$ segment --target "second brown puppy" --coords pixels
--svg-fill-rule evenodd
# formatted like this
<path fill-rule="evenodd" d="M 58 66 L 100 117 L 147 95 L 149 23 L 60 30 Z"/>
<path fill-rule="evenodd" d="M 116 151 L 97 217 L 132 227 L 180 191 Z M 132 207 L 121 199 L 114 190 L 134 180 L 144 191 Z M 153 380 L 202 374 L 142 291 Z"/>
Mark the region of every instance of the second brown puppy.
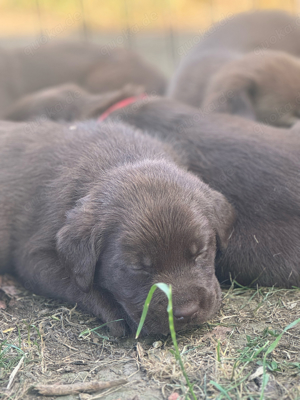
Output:
<path fill-rule="evenodd" d="M 168 91 L 169 97 L 201 109 L 202 114 L 209 114 L 213 112 L 219 112 L 238 115 L 248 119 L 256 120 L 269 125 L 280 126 L 291 126 L 300 119 L 300 63 L 299 59 L 300 53 L 300 24 L 297 16 L 280 11 L 272 10 L 258 10 L 231 16 L 212 26 L 201 38 L 198 44 L 184 57 L 172 79 Z M 183 46 L 180 51 L 186 50 Z"/>

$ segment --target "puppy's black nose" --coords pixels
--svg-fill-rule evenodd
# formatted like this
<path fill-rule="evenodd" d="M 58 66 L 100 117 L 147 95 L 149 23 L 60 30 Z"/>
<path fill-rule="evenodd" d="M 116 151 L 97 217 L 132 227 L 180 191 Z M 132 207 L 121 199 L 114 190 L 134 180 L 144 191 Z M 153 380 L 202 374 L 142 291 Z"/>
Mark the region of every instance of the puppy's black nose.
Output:
<path fill-rule="evenodd" d="M 189 303 L 180 307 L 175 307 L 173 310 L 173 314 L 176 320 L 187 320 L 191 318 L 198 310 L 199 308 L 198 303 L 194 302 L 190 302 L 192 303 Z"/>

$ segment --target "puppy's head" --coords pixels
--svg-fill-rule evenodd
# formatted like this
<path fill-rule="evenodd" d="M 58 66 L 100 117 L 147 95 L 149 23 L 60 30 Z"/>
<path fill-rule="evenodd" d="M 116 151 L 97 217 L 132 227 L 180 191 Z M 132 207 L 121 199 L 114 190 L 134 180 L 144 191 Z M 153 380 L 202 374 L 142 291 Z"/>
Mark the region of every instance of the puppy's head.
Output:
<path fill-rule="evenodd" d="M 81 290 L 88 291 L 92 284 L 100 290 L 109 291 L 125 311 L 130 325 L 134 330 L 139 321 L 149 289 L 154 283 L 163 282 L 173 285 L 173 308 L 176 329 L 181 329 L 187 326 L 201 324 L 212 316 L 219 309 L 221 296 L 219 284 L 215 276 L 214 263 L 217 246 L 225 249 L 234 221 L 234 211 L 222 195 L 212 190 L 197 178 L 190 174 L 165 161 L 146 160 L 137 164 L 115 169 L 103 184 L 80 202 L 68 215 L 66 224 L 57 234 L 57 249 L 67 262 L 77 284 Z M 145 324 L 144 333 L 168 333 L 167 302 L 165 295 L 156 291 L 153 298 Z"/>
<path fill-rule="evenodd" d="M 270 125 L 281 126 L 291 126 L 300 119 L 300 60 L 290 55 L 281 52 L 265 50 L 263 53 L 250 53 L 244 56 L 239 59 L 227 64 L 213 77 L 208 85 L 203 103 L 202 108 L 208 112 L 222 112 L 239 115 L 248 119 L 257 120 Z"/>

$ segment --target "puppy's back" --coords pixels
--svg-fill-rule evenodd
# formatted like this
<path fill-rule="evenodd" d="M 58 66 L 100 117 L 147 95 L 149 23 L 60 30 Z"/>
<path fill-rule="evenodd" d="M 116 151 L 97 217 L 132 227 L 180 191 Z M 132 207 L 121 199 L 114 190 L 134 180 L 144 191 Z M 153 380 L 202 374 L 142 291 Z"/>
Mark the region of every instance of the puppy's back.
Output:
<path fill-rule="evenodd" d="M 104 179 L 105 171 L 123 163 L 146 159 L 169 159 L 167 153 L 163 151 L 163 146 L 155 140 L 142 135 L 124 124 L 98 123 L 92 121 L 74 125 L 63 125 L 48 121 L 24 123 L 2 122 L 0 124 L 0 241 L 0 269 L 10 268 L 13 250 L 13 243 L 25 241 L 46 222 L 42 229 L 47 237 L 47 229 L 55 229 L 64 219 L 65 214 L 76 202 L 80 198 L 86 194 L 91 185 Z"/>
<path fill-rule="evenodd" d="M 69 82 L 76 83 L 93 93 L 99 93 L 112 90 L 117 90 L 129 83 L 134 83 L 144 85 L 146 91 L 162 94 L 165 89 L 166 81 L 162 73 L 133 51 L 119 47 L 108 50 L 105 46 L 101 46 L 91 43 L 86 43 L 67 41 L 48 43 L 36 48 L 15 49 L 14 54 L 19 65 L 19 70 L 22 80 L 22 86 L 19 94 L 27 94 L 41 89 L 45 87 L 53 86 Z"/>
<path fill-rule="evenodd" d="M 255 11 L 242 13 L 231 16 L 219 22 L 206 32 L 203 38 L 195 48 L 199 51 L 217 49 L 221 50 L 225 49 L 240 52 L 247 52 L 264 48 L 272 50 L 281 50 L 297 56 L 300 56 L 300 28 L 299 19 L 295 16 L 280 10 L 257 10 Z"/>

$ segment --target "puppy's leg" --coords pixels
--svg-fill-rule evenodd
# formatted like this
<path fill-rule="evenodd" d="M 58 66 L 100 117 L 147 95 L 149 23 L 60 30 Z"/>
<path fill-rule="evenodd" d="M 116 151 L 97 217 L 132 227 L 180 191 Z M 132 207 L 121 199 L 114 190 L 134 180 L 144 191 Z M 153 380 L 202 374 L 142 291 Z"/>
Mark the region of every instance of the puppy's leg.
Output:
<path fill-rule="evenodd" d="M 109 323 L 107 326 L 113 336 L 124 336 L 129 330 L 127 323 L 125 321 L 126 315 L 122 308 L 108 292 L 102 290 L 98 290 L 94 287 L 87 293 L 82 292 L 71 278 L 68 270 L 63 267 L 58 260 L 43 253 L 29 256 L 17 263 L 16 272 L 22 283 L 26 289 L 30 290 L 39 295 L 60 299 L 68 302 L 72 304 L 77 304 L 81 308 L 93 314 L 104 322 L 116 321 L 121 319 L 121 321 Z"/>
<path fill-rule="evenodd" d="M 79 302 L 77 299 L 77 304 L 82 308 L 90 312 L 96 316 L 100 319 L 105 322 L 109 322 L 107 326 L 113 336 L 122 337 L 129 333 L 130 329 L 126 323 L 126 317 L 125 313 L 113 298 L 109 294 L 102 291 L 97 290 L 93 288 L 89 293 L 85 293 L 81 292 L 83 294 Z M 75 299 L 69 301 L 75 303 Z"/>

